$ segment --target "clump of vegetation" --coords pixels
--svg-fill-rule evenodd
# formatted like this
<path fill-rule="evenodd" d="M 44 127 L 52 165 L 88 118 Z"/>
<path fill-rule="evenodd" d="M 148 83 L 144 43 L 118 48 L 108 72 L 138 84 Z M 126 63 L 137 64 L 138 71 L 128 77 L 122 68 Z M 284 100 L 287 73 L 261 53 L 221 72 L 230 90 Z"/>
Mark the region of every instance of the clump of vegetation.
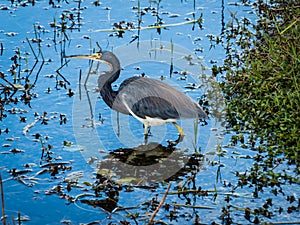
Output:
<path fill-rule="evenodd" d="M 223 66 L 213 70 L 227 75 L 221 84 L 227 104 L 227 115 L 228 127 L 236 134 L 232 136 L 232 144 L 239 144 L 243 147 L 250 147 L 257 152 L 253 166 L 247 173 L 237 173 L 239 178 L 238 185 L 253 187 L 253 196 L 258 197 L 260 191 L 267 187 L 273 188 L 272 192 L 276 195 L 281 191 L 280 185 L 287 182 L 299 184 L 300 140 L 300 58 L 299 54 L 300 50 L 299 40 L 300 36 L 300 8 L 296 1 L 281 2 L 279 1 L 275 4 L 258 1 L 255 5 L 260 19 L 253 25 L 245 18 L 240 19 L 232 13 L 232 21 L 229 23 L 223 38 L 223 43 L 227 51 L 227 56 Z M 256 214 L 264 215 L 259 209 Z"/>
<path fill-rule="evenodd" d="M 278 4 L 276 6 L 259 3 L 258 7 L 260 19 L 255 27 L 255 35 L 246 28 L 245 21 L 239 21 L 233 16 L 233 22 L 228 30 L 227 39 L 228 43 L 227 48 L 229 52 L 225 65 L 222 69 L 226 71 L 226 79 L 222 84 L 228 107 L 227 116 L 229 126 L 238 133 L 248 133 L 248 135 L 241 135 L 233 136 L 234 141 L 239 140 L 244 144 L 249 145 L 261 153 L 267 152 L 269 157 L 281 157 L 281 161 L 287 159 L 289 163 L 296 165 L 295 172 L 299 173 L 299 162 L 300 140 L 299 136 L 300 128 L 300 115 L 299 111 L 300 97 L 300 78 L 299 73 L 300 63 L 300 58 L 297 54 L 300 50 L 299 42 L 300 34 L 300 9 L 291 2 L 289 6 Z M 267 166 L 272 168 L 279 162 L 273 161 Z M 236 54 L 237 49 L 241 50 L 243 54 Z"/>

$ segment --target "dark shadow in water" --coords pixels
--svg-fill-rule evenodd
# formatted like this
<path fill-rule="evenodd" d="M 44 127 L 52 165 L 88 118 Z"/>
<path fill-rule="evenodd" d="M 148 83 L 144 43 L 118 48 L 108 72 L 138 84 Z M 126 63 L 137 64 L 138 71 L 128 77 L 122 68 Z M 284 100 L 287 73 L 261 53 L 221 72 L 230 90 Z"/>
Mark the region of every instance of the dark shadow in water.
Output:
<path fill-rule="evenodd" d="M 143 145 L 138 146 L 133 148 L 120 148 L 115 150 L 111 152 L 109 158 L 114 159 L 116 159 L 123 163 L 134 166 L 147 166 L 152 165 L 157 163 L 161 160 L 168 158 L 176 149 L 175 146 L 176 146 L 176 142 L 172 143 L 171 142 L 166 146 L 153 142 L 151 142 L 151 143 Z"/>
<path fill-rule="evenodd" d="M 102 161 L 99 161 L 97 167 L 100 174 L 104 171 L 110 171 L 110 176 L 116 177 L 117 181 L 131 185 L 151 187 L 162 181 L 169 179 L 169 178 L 176 179 L 176 173 L 179 176 L 201 165 L 204 159 L 204 156 L 197 153 L 187 154 L 183 150 L 176 146 L 180 142 L 176 141 L 170 141 L 165 145 L 153 142 L 135 147 L 131 148 L 120 148 L 113 150 L 106 156 L 104 156 Z"/>
<path fill-rule="evenodd" d="M 156 187 L 160 181 L 176 181 L 181 180 L 188 174 L 192 174 L 196 171 L 199 172 L 205 159 L 204 155 L 198 153 L 186 154 L 176 146 L 176 142 L 171 142 L 165 146 L 164 145 L 152 142 L 152 143 L 142 145 L 132 148 L 119 148 L 111 151 L 97 166 L 96 180 L 92 188 L 95 193 L 91 195 L 83 195 L 79 201 L 83 204 L 86 204 L 95 208 L 99 208 L 109 213 L 122 208 L 122 206 L 118 205 L 119 198 L 119 192 L 125 190 L 129 191 L 133 188 L 137 188 L 152 189 Z M 196 191 L 195 181 L 194 183 L 192 178 L 193 187 Z"/>

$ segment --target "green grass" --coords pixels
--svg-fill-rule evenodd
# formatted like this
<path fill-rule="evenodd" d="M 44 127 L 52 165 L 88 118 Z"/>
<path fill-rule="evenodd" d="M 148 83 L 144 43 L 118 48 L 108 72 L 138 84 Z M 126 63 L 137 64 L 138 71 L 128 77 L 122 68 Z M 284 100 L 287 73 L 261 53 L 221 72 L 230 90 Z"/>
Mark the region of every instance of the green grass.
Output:
<path fill-rule="evenodd" d="M 216 70 L 225 74 L 224 80 L 221 84 L 227 106 L 227 122 L 230 130 L 236 133 L 232 137 L 234 144 L 240 143 L 242 147 L 249 147 L 257 151 L 257 168 L 253 168 L 247 179 L 247 184 L 259 183 L 263 186 L 268 185 L 275 185 L 274 180 L 281 178 L 292 183 L 300 183 L 295 177 L 299 176 L 300 169 L 299 165 L 300 159 L 300 92 L 299 88 L 300 82 L 300 7 L 293 1 L 284 4 L 280 2 L 276 5 L 268 5 L 259 1 L 257 13 L 260 19 L 255 26 L 238 18 L 232 13 L 232 22 L 228 24 L 227 30 L 223 42 L 228 54 L 223 66 Z M 284 171 L 265 173 L 269 170 L 273 171 L 279 164 L 293 165 L 294 171 L 288 174 Z M 245 182 L 245 177 L 241 178 Z"/>

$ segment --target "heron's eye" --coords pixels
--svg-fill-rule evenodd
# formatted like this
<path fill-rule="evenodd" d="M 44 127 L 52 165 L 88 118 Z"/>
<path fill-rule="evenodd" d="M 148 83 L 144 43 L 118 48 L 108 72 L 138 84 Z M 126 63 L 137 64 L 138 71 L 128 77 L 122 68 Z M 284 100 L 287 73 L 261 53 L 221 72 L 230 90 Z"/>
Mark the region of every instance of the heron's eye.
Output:
<path fill-rule="evenodd" d="M 94 53 L 92 56 L 92 58 L 96 59 L 100 59 L 100 58 L 102 54 L 100 53 Z"/>

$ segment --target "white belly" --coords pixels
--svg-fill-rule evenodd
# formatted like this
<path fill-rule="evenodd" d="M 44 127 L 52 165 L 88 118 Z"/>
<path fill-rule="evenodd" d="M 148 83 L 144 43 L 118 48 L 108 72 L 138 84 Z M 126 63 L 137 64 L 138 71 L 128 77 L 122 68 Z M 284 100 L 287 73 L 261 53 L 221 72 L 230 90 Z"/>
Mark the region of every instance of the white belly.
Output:
<path fill-rule="evenodd" d="M 132 116 L 134 117 L 145 125 L 145 128 L 151 126 L 160 126 L 166 123 L 172 122 L 176 122 L 178 120 L 174 119 L 166 119 L 166 120 L 159 118 L 153 118 L 146 116 L 145 115 L 145 119 L 139 117 L 135 114 L 133 112 L 127 104 L 125 99 L 126 95 L 122 95 L 123 102 L 125 106 Z"/>
<path fill-rule="evenodd" d="M 176 122 L 176 119 L 168 119 L 164 120 L 159 118 L 155 118 L 147 117 L 147 115 L 145 119 L 141 118 L 138 117 L 134 115 L 134 117 L 140 121 L 144 124 L 150 126 L 160 126 L 166 123 L 172 122 Z"/>

